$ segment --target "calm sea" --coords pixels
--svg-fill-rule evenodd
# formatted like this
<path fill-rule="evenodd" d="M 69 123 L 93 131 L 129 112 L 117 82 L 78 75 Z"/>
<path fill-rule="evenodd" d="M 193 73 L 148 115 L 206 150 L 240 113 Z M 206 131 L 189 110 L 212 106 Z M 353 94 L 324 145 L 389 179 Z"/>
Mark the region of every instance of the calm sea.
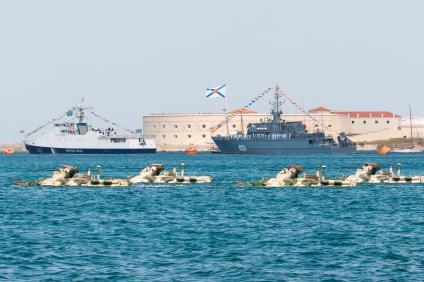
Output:
<path fill-rule="evenodd" d="M 325 161 L 329 176 L 341 176 L 353 173 L 355 168 L 368 161 L 378 162 L 387 169 L 391 161 L 402 163 L 402 174 L 424 174 L 424 154 L 378 156 L 374 154 L 362 154 L 347 156 L 313 156 L 295 157 L 273 156 L 239 156 L 212 154 L 186 155 L 174 153 L 159 153 L 154 155 L 128 156 L 40 156 L 21 154 L 0 157 L 0 280 L 15 281 L 23 280 L 98 281 L 149 281 L 153 280 L 194 281 L 325 281 L 424 281 L 424 185 L 413 184 L 376 186 L 364 185 L 354 188 L 332 188 L 278 189 L 238 188 L 233 183 L 238 180 L 251 180 L 274 176 L 277 170 L 287 165 L 298 164 L 313 172 L 315 167 Z M 89 165 L 102 165 L 102 175 L 120 177 L 135 175 L 143 167 L 151 163 L 162 163 L 169 166 L 185 161 L 187 174 L 213 175 L 215 181 L 211 184 L 186 186 L 164 185 L 123 188 L 88 188 L 14 187 L 14 180 L 46 177 L 61 164 L 79 165 L 84 170 Z"/>

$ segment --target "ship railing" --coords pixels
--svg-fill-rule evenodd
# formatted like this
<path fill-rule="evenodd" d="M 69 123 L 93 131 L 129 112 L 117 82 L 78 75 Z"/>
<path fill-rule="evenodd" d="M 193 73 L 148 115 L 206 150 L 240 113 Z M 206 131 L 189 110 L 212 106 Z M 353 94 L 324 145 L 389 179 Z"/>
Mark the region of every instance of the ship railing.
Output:
<path fill-rule="evenodd" d="M 294 136 L 290 134 L 270 134 L 272 135 L 264 134 L 256 134 L 254 135 L 240 135 L 220 136 L 221 135 L 215 136 L 218 138 L 224 140 L 288 140 L 297 138 L 302 137 L 306 137 L 304 136 Z"/>
<path fill-rule="evenodd" d="M 306 134 L 303 136 L 287 134 L 273 134 L 269 135 L 265 134 L 264 135 L 258 134 L 254 135 L 236 135 L 224 136 L 218 135 L 214 137 L 217 138 L 221 140 L 228 140 L 243 141 L 254 140 L 273 141 L 278 140 L 285 141 L 283 140 L 301 139 L 303 140 L 307 138 Z M 318 144 L 324 146 L 337 146 L 337 144 L 323 140 L 311 140 L 313 144 Z"/>
<path fill-rule="evenodd" d="M 108 139 L 115 138 L 135 139 L 140 138 L 146 138 L 141 134 L 136 134 L 138 133 L 130 134 L 132 133 L 126 134 L 121 134 L 113 132 L 108 132 L 110 133 L 102 133 L 100 138 Z"/>

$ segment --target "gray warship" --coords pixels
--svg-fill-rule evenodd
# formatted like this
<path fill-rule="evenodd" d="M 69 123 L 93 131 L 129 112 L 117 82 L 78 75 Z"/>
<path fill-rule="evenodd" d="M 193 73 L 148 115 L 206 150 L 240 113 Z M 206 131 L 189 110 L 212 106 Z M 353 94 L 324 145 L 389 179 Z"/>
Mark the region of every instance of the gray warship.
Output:
<path fill-rule="evenodd" d="M 272 105 L 272 119 L 264 122 L 247 124 L 247 134 L 239 133 L 226 136 L 217 135 L 212 137 L 213 141 L 219 149 L 220 153 L 233 154 L 252 154 L 285 155 L 326 154 L 347 154 L 356 152 L 356 144 L 347 138 L 346 134 L 342 132 L 338 134 L 336 140 L 333 136 L 325 135 L 324 131 L 318 130 L 312 132 L 308 132 L 305 127 L 304 123 L 300 121 L 288 122 L 281 120 L 282 111 L 281 110 L 282 103 L 280 94 L 277 87 Z"/>

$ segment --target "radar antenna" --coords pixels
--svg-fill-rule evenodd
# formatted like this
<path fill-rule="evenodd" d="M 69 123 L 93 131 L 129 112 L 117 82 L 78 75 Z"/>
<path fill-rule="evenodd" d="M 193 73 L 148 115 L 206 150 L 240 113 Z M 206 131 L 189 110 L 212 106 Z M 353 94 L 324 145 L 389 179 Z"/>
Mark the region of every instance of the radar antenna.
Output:
<path fill-rule="evenodd" d="M 280 117 L 282 113 L 281 109 L 282 105 L 281 96 L 282 98 L 282 91 L 280 91 L 280 87 L 277 85 L 275 89 L 274 96 L 274 101 L 270 103 L 273 107 L 272 112 L 271 112 L 273 116 L 273 121 L 280 121 Z"/>
<path fill-rule="evenodd" d="M 93 116 L 105 122 L 106 123 L 111 124 L 131 133 L 135 133 L 133 130 L 126 128 L 115 123 L 99 115 L 92 111 L 93 108 L 91 107 L 84 106 L 84 98 L 82 98 L 79 104 L 72 107 L 64 113 L 58 118 L 54 118 L 50 120 L 44 124 L 26 134 L 25 139 L 50 125 L 63 120 L 67 117 L 73 117 L 75 111 L 75 116 L 80 123 L 86 122 L 87 117 L 91 115 L 86 116 L 86 111 Z M 73 126 L 73 121 L 69 121 L 64 123 Z"/>

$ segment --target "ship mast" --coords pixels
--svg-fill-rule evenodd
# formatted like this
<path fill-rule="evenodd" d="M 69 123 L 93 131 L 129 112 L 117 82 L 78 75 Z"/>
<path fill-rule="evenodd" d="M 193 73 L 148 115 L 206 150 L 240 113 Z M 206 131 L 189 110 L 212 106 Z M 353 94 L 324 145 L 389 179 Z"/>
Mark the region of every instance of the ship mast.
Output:
<path fill-rule="evenodd" d="M 78 115 L 79 121 L 79 123 L 82 123 L 84 120 L 85 115 L 84 112 L 84 98 L 81 98 L 81 102 L 80 105 L 77 106 L 78 111 L 79 111 Z"/>
<path fill-rule="evenodd" d="M 271 113 L 273 117 L 273 123 L 279 123 L 280 121 L 280 117 L 282 113 L 281 108 L 282 104 L 281 97 L 280 88 L 277 84 L 274 95 L 274 100 L 271 104 L 273 107 Z"/>
<path fill-rule="evenodd" d="M 241 132 L 243 136 L 244 134 L 244 127 L 243 118 L 243 114 L 241 110 L 240 112 L 241 126 Z"/>

